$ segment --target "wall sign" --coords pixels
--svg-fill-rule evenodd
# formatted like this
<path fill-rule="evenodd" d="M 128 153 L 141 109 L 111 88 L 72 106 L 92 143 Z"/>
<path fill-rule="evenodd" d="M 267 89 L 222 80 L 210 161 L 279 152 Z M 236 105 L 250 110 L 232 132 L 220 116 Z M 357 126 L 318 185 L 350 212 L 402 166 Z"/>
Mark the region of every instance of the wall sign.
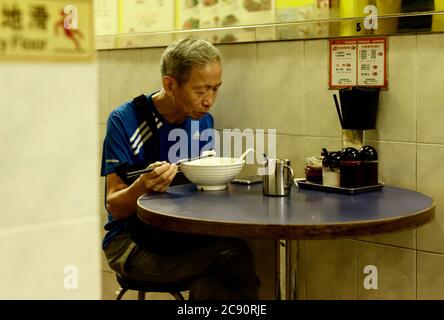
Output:
<path fill-rule="evenodd" d="M 94 34 L 92 1 L 86 0 L 75 0 L 71 1 L 61 0 L 0 0 L 0 60 L 15 61 L 32 61 L 36 60 L 45 61 L 91 61 L 94 56 Z"/>
<path fill-rule="evenodd" d="M 329 85 L 330 89 L 335 89 L 352 86 L 362 86 L 387 88 L 388 84 L 387 79 L 387 37 L 378 37 L 376 38 L 360 38 L 333 40 L 329 40 L 330 56 L 330 70 Z"/>

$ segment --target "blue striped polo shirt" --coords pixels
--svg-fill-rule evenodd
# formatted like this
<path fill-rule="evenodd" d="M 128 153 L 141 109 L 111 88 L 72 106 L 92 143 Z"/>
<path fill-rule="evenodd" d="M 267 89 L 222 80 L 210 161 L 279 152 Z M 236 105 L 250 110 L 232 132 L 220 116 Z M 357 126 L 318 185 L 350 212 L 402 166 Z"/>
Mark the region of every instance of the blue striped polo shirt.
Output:
<path fill-rule="evenodd" d="M 147 96 L 149 110 L 153 115 L 158 131 L 160 143 L 159 148 L 159 159 L 153 159 L 157 146 L 153 138 L 152 130 L 146 120 L 132 101 L 123 104 L 111 112 L 107 121 L 107 128 L 103 146 L 101 169 L 101 176 L 116 172 L 116 167 L 124 163 L 132 167 L 143 167 L 154 161 L 167 161 L 173 163 L 180 159 L 199 156 L 202 151 L 213 148 L 214 134 L 213 128 L 214 124 L 212 116 L 208 113 L 199 120 L 188 118 L 181 124 L 177 125 L 167 122 L 157 110 L 152 99 L 153 94 Z M 108 212 L 108 221 L 105 226 L 107 232 L 101 244 L 104 249 L 125 227 L 125 221 L 113 219 L 112 215 Z"/>

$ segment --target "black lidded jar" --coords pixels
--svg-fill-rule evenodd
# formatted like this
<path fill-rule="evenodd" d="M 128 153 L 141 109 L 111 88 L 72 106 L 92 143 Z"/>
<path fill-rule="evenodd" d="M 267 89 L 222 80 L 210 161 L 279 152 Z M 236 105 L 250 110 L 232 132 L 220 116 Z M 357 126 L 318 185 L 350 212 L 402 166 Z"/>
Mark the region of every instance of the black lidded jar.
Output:
<path fill-rule="evenodd" d="M 341 154 L 340 169 L 340 186 L 346 188 L 356 188 L 362 186 L 361 169 L 361 163 L 359 151 L 355 148 L 351 147 L 348 147 L 343 150 Z"/>
<path fill-rule="evenodd" d="M 371 146 L 367 145 L 359 149 L 359 151 L 361 162 L 361 168 L 362 182 L 363 186 L 378 185 L 378 155 L 376 149 Z"/>

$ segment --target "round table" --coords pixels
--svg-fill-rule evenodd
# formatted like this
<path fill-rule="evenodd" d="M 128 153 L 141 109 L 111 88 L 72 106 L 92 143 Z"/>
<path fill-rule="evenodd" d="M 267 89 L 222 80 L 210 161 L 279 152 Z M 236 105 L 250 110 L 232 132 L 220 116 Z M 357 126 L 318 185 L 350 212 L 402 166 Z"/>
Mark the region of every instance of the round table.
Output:
<path fill-rule="evenodd" d="M 293 187 L 289 197 L 263 197 L 261 184 L 249 186 L 230 184 L 227 189 L 220 191 L 199 191 L 192 183 L 168 188 L 168 192 L 145 195 L 138 199 L 138 215 L 141 220 L 151 225 L 169 230 L 200 234 L 249 238 L 284 239 L 332 239 L 342 237 L 360 236 L 415 228 L 433 220 L 435 204 L 432 198 L 415 191 L 385 185 L 382 190 L 351 195 L 332 193 Z M 290 279 L 292 272 L 287 272 L 287 283 L 291 284 Z M 290 289 L 291 293 L 295 291 L 294 287 Z"/>
<path fill-rule="evenodd" d="M 434 218 L 434 203 L 433 199 L 419 192 L 388 186 L 379 191 L 350 195 L 323 192 L 319 191 L 293 188 L 290 197 L 268 197 L 262 195 L 262 188 L 260 184 L 251 186 L 239 185 L 231 185 L 224 191 L 198 191 L 193 183 L 169 188 L 168 192 L 141 196 L 138 201 L 138 215 L 141 220 L 154 226 L 171 230 L 200 234 L 254 238 L 297 239 L 329 239 L 342 237 L 366 235 L 412 228 L 425 224 Z"/>

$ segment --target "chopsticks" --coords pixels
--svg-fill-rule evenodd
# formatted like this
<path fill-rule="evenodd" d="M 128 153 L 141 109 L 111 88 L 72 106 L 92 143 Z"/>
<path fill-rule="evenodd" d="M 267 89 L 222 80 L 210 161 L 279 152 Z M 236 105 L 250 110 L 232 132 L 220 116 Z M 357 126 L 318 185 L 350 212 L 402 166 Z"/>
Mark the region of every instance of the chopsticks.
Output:
<path fill-rule="evenodd" d="M 145 169 L 138 170 L 129 172 L 126 175 L 127 178 L 135 178 L 140 176 L 140 175 L 148 173 L 152 171 L 160 165 L 156 165 L 156 166 L 149 167 Z M 181 165 L 180 164 L 196 160 L 214 156 L 214 154 L 204 154 L 202 155 L 197 157 L 191 158 L 187 158 L 179 160 L 173 164 L 177 165 Z M 180 166 L 177 171 L 180 172 Z"/>
<path fill-rule="evenodd" d="M 128 172 L 126 175 L 127 178 L 135 178 L 143 174 L 144 174 L 148 173 L 152 171 L 159 166 L 153 166 L 153 167 L 140 170 L 132 171 L 133 172 Z"/>
<path fill-rule="evenodd" d="M 337 112 L 341 126 L 341 128 L 345 127 L 343 125 L 343 118 L 341 113 L 340 108 L 336 94 L 333 94 L 335 104 Z"/>

